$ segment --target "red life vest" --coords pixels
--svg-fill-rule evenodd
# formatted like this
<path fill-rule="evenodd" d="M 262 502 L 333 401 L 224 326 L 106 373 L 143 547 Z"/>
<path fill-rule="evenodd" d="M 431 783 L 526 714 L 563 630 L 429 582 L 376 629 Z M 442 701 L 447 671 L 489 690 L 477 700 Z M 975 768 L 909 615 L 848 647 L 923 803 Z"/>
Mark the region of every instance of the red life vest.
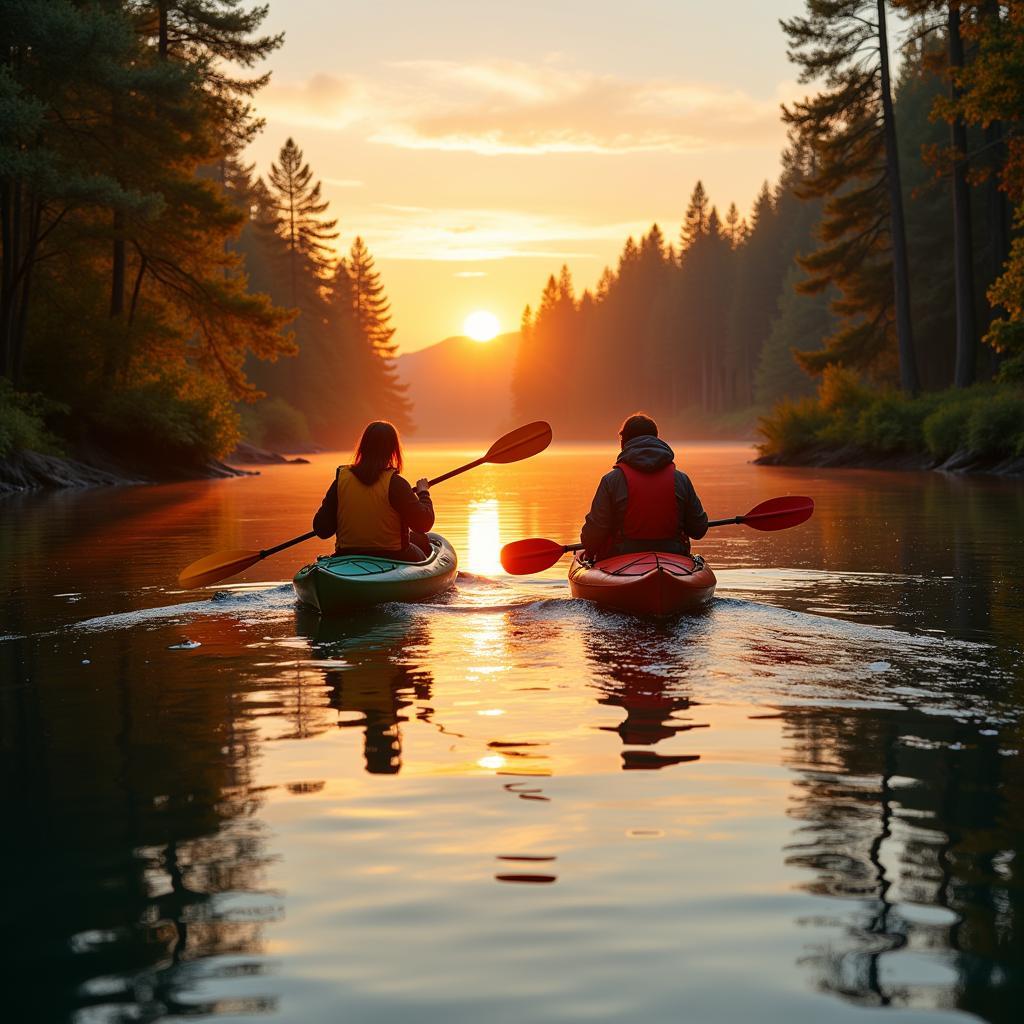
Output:
<path fill-rule="evenodd" d="M 658 540 L 675 539 L 680 536 L 679 518 L 675 490 L 675 465 L 671 462 L 655 472 L 642 472 L 620 461 L 616 465 L 626 478 L 628 492 L 628 500 L 620 537 L 631 540 Z"/>

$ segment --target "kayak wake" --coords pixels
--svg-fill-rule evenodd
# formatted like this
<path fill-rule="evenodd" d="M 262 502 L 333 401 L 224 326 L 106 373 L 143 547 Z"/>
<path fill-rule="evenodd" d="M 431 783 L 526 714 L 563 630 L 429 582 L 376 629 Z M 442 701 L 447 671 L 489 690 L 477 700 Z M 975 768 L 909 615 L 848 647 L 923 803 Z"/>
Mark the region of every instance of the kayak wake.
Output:
<path fill-rule="evenodd" d="M 287 618 L 299 606 L 291 582 L 223 585 L 214 590 L 209 597 L 91 618 L 74 623 L 70 628 L 83 632 L 104 632 L 156 625 L 181 623 L 208 616 L 227 616 L 251 623 Z M 569 594 L 564 580 L 537 580 L 521 583 L 460 572 L 457 587 L 432 601 L 409 604 L 387 603 L 377 607 L 397 615 L 428 611 L 469 613 L 483 611 L 494 612 L 507 611 L 543 600 L 561 600 Z M 554 597 L 543 593 L 554 591 Z"/>
<path fill-rule="evenodd" d="M 292 611 L 296 602 L 292 584 L 276 583 L 267 585 L 238 585 L 228 588 L 221 588 L 209 597 L 175 604 L 146 608 L 87 619 L 74 624 L 72 628 L 84 632 L 98 632 L 128 629 L 155 624 L 168 624 L 213 615 L 226 615 L 244 619 L 265 618 L 279 618 Z"/>

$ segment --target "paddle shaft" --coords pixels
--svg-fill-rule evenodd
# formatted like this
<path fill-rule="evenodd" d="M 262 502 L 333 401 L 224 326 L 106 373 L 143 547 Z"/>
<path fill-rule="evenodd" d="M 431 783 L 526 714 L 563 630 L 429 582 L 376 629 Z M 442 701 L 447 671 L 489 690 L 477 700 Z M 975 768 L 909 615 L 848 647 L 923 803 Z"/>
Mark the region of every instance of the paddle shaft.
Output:
<path fill-rule="evenodd" d="M 741 515 L 729 518 L 721 519 L 708 522 L 708 529 L 728 525 L 745 524 L 748 515 Z M 576 544 L 564 546 L 563 551 L 566 553 L 584 549 L 584 544 Z"/>
<path fill-rule="evenodd" d="M 741 515 L 729 518 L 709 521 L 708 528 L 718 527 L 728 525 L 744 524 L 751 513 L 745 515 Z M 582 550 L 586 547 L 581 543 L 576 544 L 562 546 L 562 553 L 568 553 Z M 461 472 L 460 469 L 454 472 Z"/>
<path fill-rule="evenodd" d="M 744 516 L 737 516 L 732 518 L 710 521 L 707 528 L 729 525 L 742 524 L 746 517 Z M 585 545 L 579 544 L 567 545 L 563 546 L 563 553 L 568 553 L 585 549 Z"/>
<path fill-rule="evenodd" d="M 735 516 L 735 517 L 711 521 L 708 524 L 708 528 L 719 527 L 719 526 L 740 524 L 744 523 L 746 516 Z"/>
<path fill-rule="evenodd" d="M 487 463 L 487 456 L 484 456 L 467 464 L 446 473 L 436 478 L 429 480 L 429 486 L 432 487 L 439 483 L 461 474 L 471 469 Z"/>
<path fill-rule="evenodd" d="M 258 560 L 261 560 L 274 554 L 310 539 L 317 535 L 313 530 L 307 533 L 277 545 L 271 548 L 260 551 Z"/>

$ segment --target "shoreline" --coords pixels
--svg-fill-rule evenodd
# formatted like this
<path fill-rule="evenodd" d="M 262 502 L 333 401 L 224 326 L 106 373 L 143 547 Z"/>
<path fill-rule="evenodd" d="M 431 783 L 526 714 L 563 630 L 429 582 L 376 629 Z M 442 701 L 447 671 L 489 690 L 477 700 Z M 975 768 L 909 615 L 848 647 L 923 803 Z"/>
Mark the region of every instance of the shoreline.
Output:
<path fill-rule="evenodd" d="M 943 460 L 921 453 L 895 453 L 888 455 L 880 454 L 855 444 L 839 447 L 819 444 L 790 455 L 761 455 L 752 461 L 757 465 L 839 469 L 868 469 L 907 472 L 943 472 L 963 475 L 994 476 L 1009 478 L 1024 477 L 1024 457 L 992 458 L 964 449 Z"/>
<path fill-rule="evenodd" d="M 0 499 L 6 496 L 59 490 L 151 485 L 189 480 L 234 478 L 260 475 L 258 469 L 241 468 L 247 466 L 308 464 L 309 460 L 300 456 L 288 456 L 241 441 L 224 460 L 211 458 L 201 463 L 171 462 L 142 466 L 137 461 L 120 457 L 105 449 L 80 445 L 73 455 L 54 455 L 23 449 L 0 459 Z"/>
<path fill-rule="evenodd" d="M 137 467 L 120 461 L 106 453 L 88 453 L 78 458 L 45 454 L 28 450 L 22 450 L 0 459 L 0 498 L 49 491 L 148 485 L 188 480 L 228 478 L 258 475 L 258 471 L 241 469 L 219 460 L 211 459 L 199 465 L 176 464 L 148 467 L 145 473 Z"/>

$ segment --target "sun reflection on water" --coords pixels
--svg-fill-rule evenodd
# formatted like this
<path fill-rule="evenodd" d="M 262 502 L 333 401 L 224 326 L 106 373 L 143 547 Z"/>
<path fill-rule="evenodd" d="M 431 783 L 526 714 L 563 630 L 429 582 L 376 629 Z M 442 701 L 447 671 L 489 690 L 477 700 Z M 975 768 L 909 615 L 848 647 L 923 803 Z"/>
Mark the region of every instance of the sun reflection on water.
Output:
<path fill-rule="evenodd" d="M 488 576 L 502 573 L 500 554 L 501 549 L 499 503 L 497 499 L 490 498 L 470 501 L 468 520 L 467 551 L 465 561 L 466 570 L 476 574 Z"/>

